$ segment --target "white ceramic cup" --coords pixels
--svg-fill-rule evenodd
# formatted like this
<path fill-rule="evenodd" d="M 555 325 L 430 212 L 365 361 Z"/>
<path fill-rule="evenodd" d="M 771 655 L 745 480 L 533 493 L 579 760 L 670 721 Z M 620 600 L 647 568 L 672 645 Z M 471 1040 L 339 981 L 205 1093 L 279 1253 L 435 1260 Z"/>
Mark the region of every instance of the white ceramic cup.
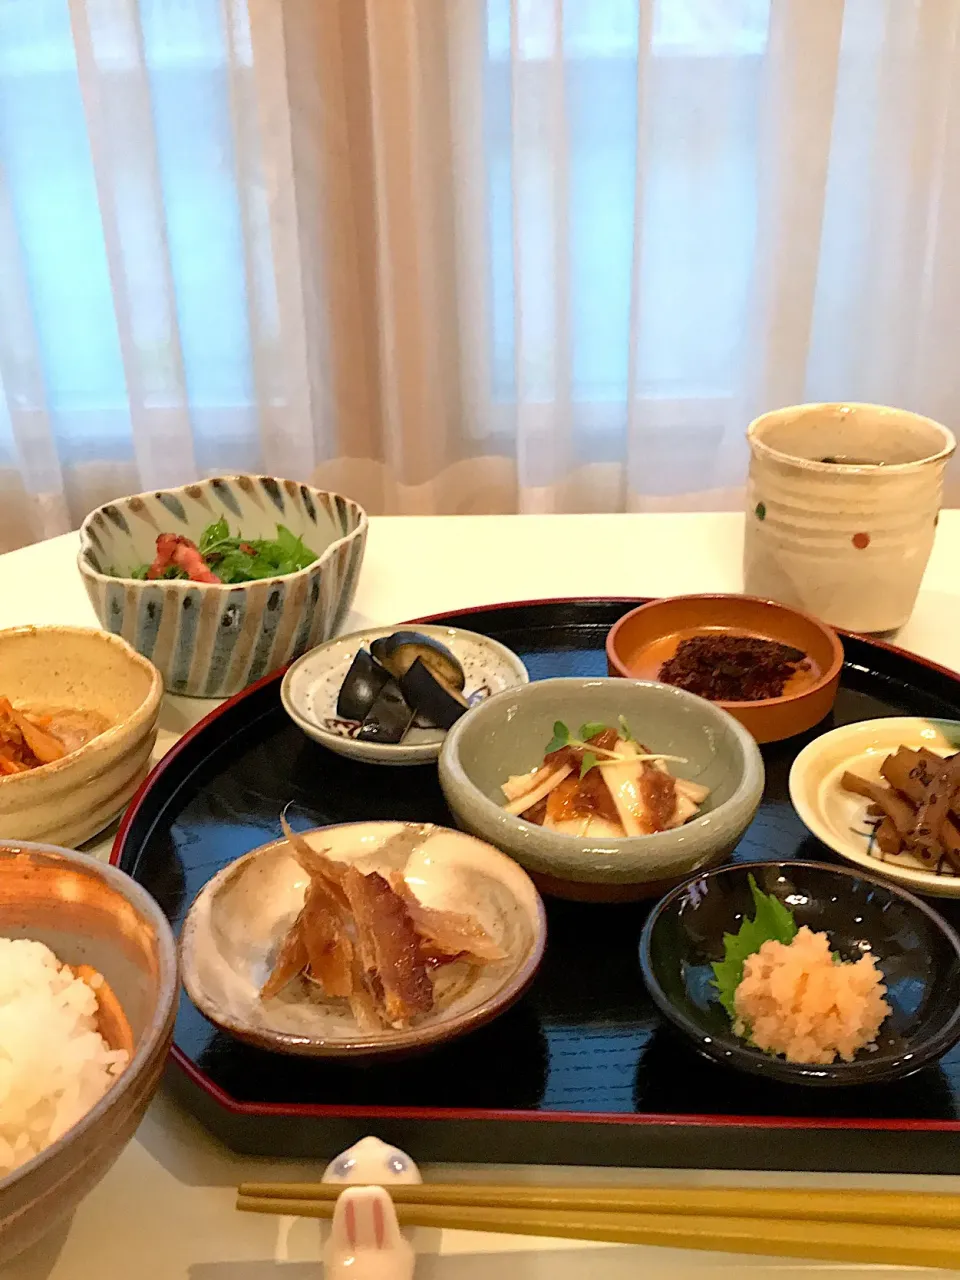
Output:
<path fill-rule="evenodd" d="M 748 594 L 773 599 L 814 615 L 832 625 L 860 632 L 883 632 L 903 626 L 912 611 L 933 542 L 941 500 L 944 467 L 956 448 L 955 436 L 941 424 L 920 415 L 882 406 L 854 404 L 800 404 L 763 415 L 750 424 L 747 435 L 752 455 L 748 481 L 743 583 Z"/>

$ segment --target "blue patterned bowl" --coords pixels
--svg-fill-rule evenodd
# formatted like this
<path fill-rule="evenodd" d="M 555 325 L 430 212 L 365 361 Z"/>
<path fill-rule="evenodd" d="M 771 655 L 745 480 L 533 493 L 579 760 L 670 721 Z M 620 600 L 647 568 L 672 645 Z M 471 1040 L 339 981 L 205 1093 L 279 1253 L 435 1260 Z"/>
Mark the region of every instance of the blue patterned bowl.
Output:
<path fill-rule="evenodd" d="M 340 631 L 355 595 L 369 524 L 364 510 L 350 499 L 303 484 L 263 476 L 217 477 L 179 488 L 127 497 L 94 510 L 81 524 L 78 565 L 89 596 L 103 627 L 121 636 L 160 669 L 168 692 L 201 697 L 228 697 Z M 197 542 L 203 530 L 223 514 L 234 531 L 250 538 L 272 538 L 281 523 L 318 555 L 318 560 L 299 572 L 235 585 L 198 583 L 185 580 L 145 581 L 121 575 L 154 558 L 157 535 L 166 532 L 182 534 Z"/>

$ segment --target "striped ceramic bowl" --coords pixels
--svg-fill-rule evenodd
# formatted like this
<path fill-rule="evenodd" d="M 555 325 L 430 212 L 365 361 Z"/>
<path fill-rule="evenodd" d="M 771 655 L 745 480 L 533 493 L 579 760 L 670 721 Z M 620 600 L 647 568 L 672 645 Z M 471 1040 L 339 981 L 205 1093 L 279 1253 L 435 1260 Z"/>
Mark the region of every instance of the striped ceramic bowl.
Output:
<path fill-rule="evenodd" d="M 81 525 L 78 565 L 89 596 L 103 627 L 121 636 L 160 669 L 168 692 L 201 697 L 227 697 L 340 632 L 355 595 L 367 534 L 367 513 L 350 499 L 303 484 L 268 477 L 245 475 L 213 478 L 179 488 L 123 498 L 94 510 Z M 318 555 L 318 560 L 296 573 L 235 585 L 197 583 L 185 580 L 144 581 L 123 575 L 154 558 L 157 535 L 164 532 L 182 534 L 197 542 L 205 528 L 224 515 L 232 531 L 253 539 L 275 537 L 278 523 L 284 525 Z"/>

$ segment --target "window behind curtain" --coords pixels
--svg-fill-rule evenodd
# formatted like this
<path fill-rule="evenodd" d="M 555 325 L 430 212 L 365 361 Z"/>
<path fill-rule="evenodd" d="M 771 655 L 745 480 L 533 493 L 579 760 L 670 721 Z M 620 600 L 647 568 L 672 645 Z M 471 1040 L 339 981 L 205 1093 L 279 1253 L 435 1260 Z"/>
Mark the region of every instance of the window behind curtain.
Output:
<path fill-rule="evenodd" d="M 0 5 L 0 172 L 6 183 L 7 238 L 19 244 L 19 261 L 0 264 L 5 277 L 0 296 L 25 298 L 33 333 L 24 335 L 17 367 L 3 369 L 8 397 L 18 411 L 48 410 L 64 469 L 100 455 L 120 460 L 134 456 L 128 395 L 100 198 L 113 202 L 122 236 L 132 309 L 130 319 L 146 412 L 190 402 L 195 427 L 196 461 L 201 468 L 219 451 L 212 438 L 221 433 L 235 445 L 234 466 L 257 465 L 236 416 L 246 419 L 254 401 L 243 222 L 231 115 L 239 76 L 252 75 L 250 49 L 243 47 L 243 30 L 225 31 L 226 7 L 217 0 L 142 0 L 136 7 L 111 0 L 86 5 L 95 62 L 80 69 L 67 0 L 16 0 Z M 94 162 L 81 76 L 88 94 L 100 95 L 109 125 L 106 157 Z M 132 114 L 139 102 L 152 116 L 154 154 L 145 166 Z M 11 440 L 0 426 L 0 451 L 13 453 Z M 152 170 L 160 191 L 145 186 L 144 175 Z M 131 105 L 131 126 L 125 135 L 124 103 Z M 97 172 L 112 184 L 98 191 Z"/>
<path fill-rule="evenodd" d="M 255 384 L 256 350 L 272 339 L 262 307 L 255 341 L 250 330 L 251 281 L 268 278 L 270 247 L 251 202 L 257 190 L 236 151 L 236 110 L 254 69 L 243 31 L 224 25 L 244 6 L 204 0 L 86 0 L 95 35 L 98 76 L 112 112 L 139 92 L 152 121 L 159 201 L 116 161 L 110 166 L 120 209 L 146 411 L 189 405 L 197 470 L 259 466 L 257 408 L 267 398 Z M 642 163 L 637 388 L 673 439 L 689 425 L 691 447 L 704 458 L 718 437 L 712 405 L 732 395 L 750 282 L 756 200 L 757 104 L 770 0 L 655 0 L 645 74 L 646 126 L 639 153 Z M 134 461 L 131 411 L 96 176 L 104 166 L 92 154 L 81 76 L 89 92 L 89 66 L 79 68 L 66 0 L 17 0 L 0 6 L 0 162 L 19 259 L 0 268 L 19 277 L 15 294 L 26 301 L 35 346 L 25 337 L 18 369 L 2 369 L 9 400 L 19 412 L 47 409 L 64 472 L 97 457 Z M 566 199 L 571 391 L 577 410 L 576 455 L 586 461 L 620 458 L 628 378 L 637 194 L 639 0 L 564 0 L 561 44 L 567 147 Z M 516 0 L 517 61 L 511 62 L 511 0 L 488 0 L 484 96 L 490 287 L 491 401 L 508 402 L 516 398 L 514 334 L 515 226 L 512 99 L 520 77 L 538 93 L 551 75 L 557 0 Z M 528 263 L 527 299 L 549 301 L 551 264 Z M 0 465 L 17 465 L 10 425 L 0 421 Z M 165 294 L 173 309 L 173 327 L 152 302 Z M 18 316 L 0 314 L 0 323 L 17 332 Z M 543 361 L 554 359 L 545 326 Z M 538 352 L 526 350 L 527 368 L 536 370 Z M 116 19 L 138 13 L 139 27 Z"/>
<path fill-rule="evenodd" d="M 641 187 L 642 253 L 639 299 L 639 393 L 652 397 L 714 399 L 732 394 L 750 282 L 756 197 L 757 104 L 770 0 L 656 0 L 646 91 L 646 129 L 641 158 L 646 173 Z M 569 152 L 567 161 L 572 395 L 577 403 L 598 406 L 594 422 L 604 423 L 603 404 L 624 404 L 627 392 L 637 159 L 639 0 L 564 0 L 562 33 L 563 91 Z M 495 396 L 509 400 L 516 395 L 514 353 L 514 208 L 511 166 L 511 77 L 548 78 L 556 51 L 553 0 L 520 0 L 513 37 L 517 59 L 511 67 L 511 8 L 509 0 L 488 0 L 486 99 Z"/>

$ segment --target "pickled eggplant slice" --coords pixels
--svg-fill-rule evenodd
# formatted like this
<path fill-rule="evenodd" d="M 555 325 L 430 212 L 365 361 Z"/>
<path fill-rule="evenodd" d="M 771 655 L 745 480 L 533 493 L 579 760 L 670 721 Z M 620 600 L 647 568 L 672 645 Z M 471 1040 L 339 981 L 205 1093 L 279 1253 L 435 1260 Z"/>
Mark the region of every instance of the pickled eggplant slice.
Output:
<path fill-rule="evenodd" d="M 414 631 L 399 631 L 389 636 L 378 638 L 371 643 L 372 656 L 398 680 L 409 670 L 418 658 L 437 679 L 452 692 L 457 693 L 463 690 L 465 683 L 465 674 L 461 665 L 453 653 L 443 644 L 431 637 Z"/>
<path fill-rule="evenodd" d="M 364 720 L 391 675 L 362 647 L 356 654 L 339 691 L 336 709 L 339 717 L 350 720 Z"/>
<path fill-rule="evenodd" d="M 439 728 L 448 729 L 469 709 L 469 705 L 460 693 L 452 691 L 433 672 L 419 656 L 400 679 L 400 688 L 406 700 L 415 710 L 417 714 Z"/>
<path fill-rule="evenodd" d="M 398 683 L 391 677 L 383 686 L 364 719 L 357 734 L 358 741 L 392 744 L 400 743 L 410 726 L 414 713 L 405 700 Z"/>

